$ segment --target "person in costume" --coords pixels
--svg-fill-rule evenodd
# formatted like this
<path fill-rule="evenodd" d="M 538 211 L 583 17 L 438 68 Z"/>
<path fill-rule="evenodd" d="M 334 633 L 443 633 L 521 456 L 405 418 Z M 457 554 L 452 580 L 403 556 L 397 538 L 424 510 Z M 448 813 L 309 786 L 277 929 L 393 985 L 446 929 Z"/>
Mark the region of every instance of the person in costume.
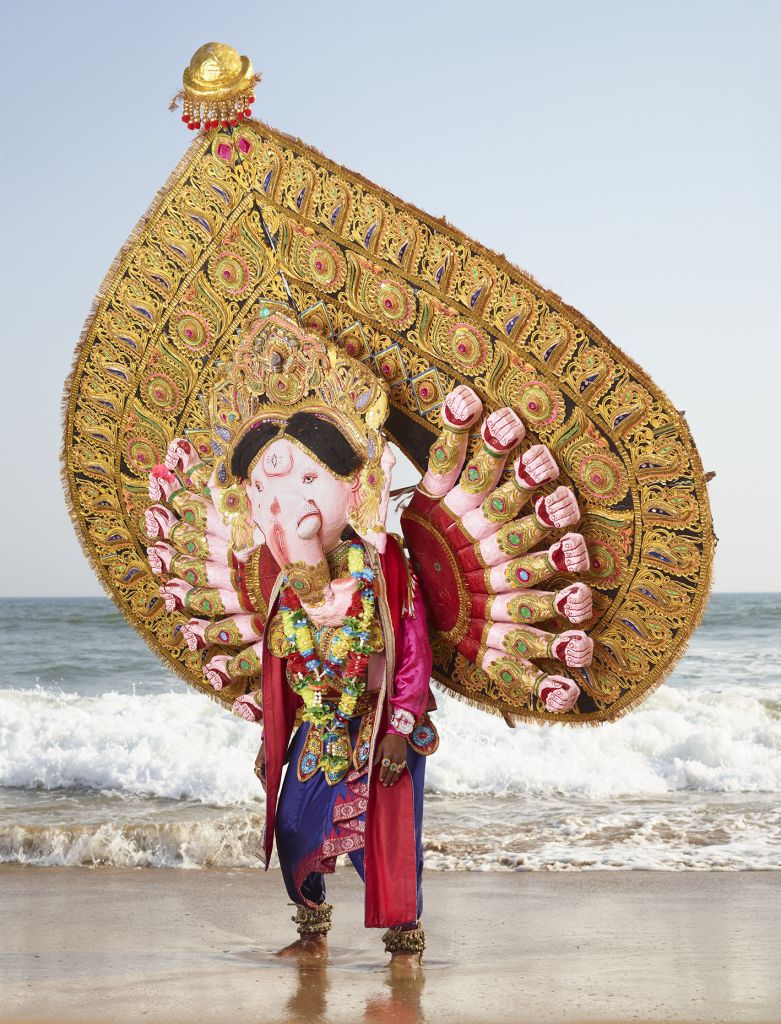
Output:
<path fill-rule="evenodd" d="M 438 746 L 428 677 L 471 705 L 515 721 L 599 724 L 629 711 L 659 684 L 683 649 L 706 604 L 714 542 L 704 473 L 684 419 L 647 376 L 587 320 L 506 260 L 250 115 L 258 74 L 233 47 L 211 42 L 197 50 L 183 76 L 183 121 L 195 134 L 193 145 L 113 265 L 86 326 L 66 391 L 63 478 L 77 533 L 104 586 L 152 648 L 191 685 L 264 730 L 255 770 L 265 788 L 266 825 L 259 852 L 267 868 L 275 841 L 299 936 L 282 954 L 323 956 L 332 919 L 323 879 L 345 852 L 365 881 L 365 924 L 385 929 L 385 946 L 396 962 L 417 966 L 425 943 L 420 918 L 424 761 Z M 394 457 L 390 440 L 408 454 L 423 474 L 401 517 L 403 540 L 385 532 Z"/>
<path fill-rule="evenodd" d="M 182 629 L 193 651 L 212 644 L 243 645 L 237 654 L 212 654 L 203 664 L 204 675 L 217 690 L 255 676 L 262 685 L 234 702 L 237 714 L 263 724 L 264 736 L 255 767 L 266 791 L 266 830 L 260 853 L 267 865 L 275 838 L 287 894 L 297 906 L 298 940 L 281 950 L 281 955 L 325 956 L 332 914 L 323 878 L 346 853 L 366 885 L 366 926 L 387 928 L 383 940 L 395 963 L 417 964 L 425 942 L 421 924 L 422 824 L 425 757 L 436 748 L 436 732 L 429 719 L 432 660 L 424 602 L 398 539 L 384 530 L 395 457 L 381 429 L 388 409 L 385 386 L 363 365 L 282 314 L 265 309 L 234 354 L 212 396 L 211 410 L 216 466 L 197 464 L 191 444 L 181 438 L 170 445 L 166 467 L 156 466 L 150 477 L 150 497 L 167 501 L 146 512 L 151 568 L 169 577 L 160 590 L 171 608 L 198 612 Z M 482 537 L 485 554 L 503 572 L 510 560 L 553 528 L 568 526 L 580 515 L 572 491 L 562 487 L 538 502 L 534 514 L 510 524 L 520 534 L 510 550 L 481 510 L 525 428 L 511 409 L 498 410 L 482 424 L 482 445 L 459 483 L 469 432 L 482 413 L 482 402 L 465 386 L 449 395 L 443 411 L 443 433 L 405 517 L 420 509 Z M 566 709 L 578 698 L 578 684 L 506 656 L 519 642 L 574 665 L 588 663 L 592 644 L 582 631 L 570 629 L 556 638 L 530 625 L 514 625 L 503 601 L 479 658 L 498 681 L 510 663 L 514 681 L 537 691 L 551 711 Z M 548 450 L 541 448 L 528 453 L 510 487 L 514 494 L 504 518 L 514 516 L 534 488 L 558 472 Z M 585 563 L 583 540 L 574 534 L 534 570 L 537 582 L 557 571 L 575 571 Z M 274 578 L 262 616 L 250 614 L 249 566 L 254 558 L 266 559 L 265 579 Z M 557 597 L 572 619 L 590 613 L 589 589 L 575 585 Z M 188 545 L 206 555 L 206 562 L 186 561 Z M 214 586 L 192 587 L 197 578 Z"/>

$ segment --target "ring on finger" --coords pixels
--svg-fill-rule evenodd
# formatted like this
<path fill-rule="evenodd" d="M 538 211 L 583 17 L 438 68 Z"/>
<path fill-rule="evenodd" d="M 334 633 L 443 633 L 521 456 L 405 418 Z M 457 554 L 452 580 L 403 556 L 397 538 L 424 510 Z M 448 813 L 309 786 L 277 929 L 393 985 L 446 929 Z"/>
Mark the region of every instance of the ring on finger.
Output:
<path fill-rule="evenodd" d="M 383 758 L 381 763 L 382 767 L 386 768 L 391 768 L 392 766 L 391 762 L 389 758 L 385 757 L 386 758 Z"/>

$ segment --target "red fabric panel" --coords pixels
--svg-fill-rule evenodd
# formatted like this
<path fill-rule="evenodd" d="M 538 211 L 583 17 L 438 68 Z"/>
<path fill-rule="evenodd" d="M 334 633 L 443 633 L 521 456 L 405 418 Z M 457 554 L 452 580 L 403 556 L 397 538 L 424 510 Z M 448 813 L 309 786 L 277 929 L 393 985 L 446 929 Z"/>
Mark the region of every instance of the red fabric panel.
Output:
<path fill-rule="evenodd" d="M 412 783 L 407 771 L 393 787 L 383 787 L 379 781 L 379 772 L 371 770 L 364 859 L 366 888 L 365 927 L 389 927 L 415 921 L 417 916 L 417 886 Z M 397 642 L 400 636 L 402 611 L 407 591 L 407 570 L 403 553 L 395 538 L 389 536 L 385 554 L 381 559 L 393 629 Z M 378 739 L 384 737 L 388 724 L 388 702 L 387 698 L 381 711 Z"/>
<path fill-rule="evenodd" d="M 265 866 L 268 870 L 273 847 L 277 798 L 280 785 L 285 755 L 293 729 L 296 709 L 301 700 L 290 688 L 286 680 L 285 660 L 273 656 L 264 641 L 263 652 L 261 686 L 266 762 L 266 817 L 264 843 Z"/>

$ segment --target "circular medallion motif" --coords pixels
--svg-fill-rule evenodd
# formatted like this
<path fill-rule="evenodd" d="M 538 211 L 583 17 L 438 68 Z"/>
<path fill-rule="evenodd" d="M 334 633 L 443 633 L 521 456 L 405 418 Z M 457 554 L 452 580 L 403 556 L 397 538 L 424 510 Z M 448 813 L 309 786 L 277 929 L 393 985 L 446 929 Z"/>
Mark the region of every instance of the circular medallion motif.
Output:
<path fill-rule="evenodd" d="M 389 278 L 377 280 L 374 290 L 374 304 L 380 318 L 397 330 L 405 330 L 412 322 L 416 313 L 416 301 L 412 290 L 402 282 Z"/>
<path fill-rule="evenodd" d="M 590 560 L 590 569 L 585 578 L 589 584 L 600 589 L 610 589 L 618 584 L 624 567 L 624 558 L 614 547 L 602 538 L 596 538 L 586 537 Z"/>
<path fill-rule="evenodd" d="M 178 315 L 173 324 L 173 335 L 184 347 L 194 352 L 200 352 L 207 348 L 211 345 L 213 338 L 209 324 L 204 317 L 193 311 L 185 310 Z"/>
<path fill-rule="evenodd" d="M 179 410 L 182 400 L 180 392 L 175 381 L 168 375 L 160 372 L 156 372 L 148 377 L 144 383 L 144 390 L 146 398 L 150 405 L 162 412 L 169 413 L 174 413 Z"/>
<path fill-rule="evenodd" d="M 314 284 L 326 291 L 334 291 L 343 286 L 345 275 L 345 267 L 340 253 L 336 248 L 322 241 L 322 239 L 312 243 L 307 253 L 307 269 Z"/>
<path fill-rule="evenodd" d="M 472 373 L 477 371 L 480 366 L 485 364 L 489 357 L 489 347 L 485 335 L 477 328 L 467 323 L 459 323 L 450 327 L 447 334 L 448 342 L 448 351 L 455 365 L 465 372 Z"/>
<path fill-rule="evenodd" d="M 210 276 L 222 291 L 232 297 L 242 297 L 249 291 L 252 285 L 252 274 L 246 260 L 236 252 L 229 250 L 224 250 L 215 256 L 210 262 Z"/>
<path fill-rule="evenodd" d="M 559 423 L 563 417 L 565 412 L 563 400 L 545 383 L 538 381 L 531 381 L 524 386 L 519 396 L 518 410 L 524 422 L 534 431 L 538 431 L 542 428 L 550 428 Z"/>
<path fill-rule="evenodd" d="M 594 501 L 609 503 L 614 503 L 623 497 L 627 488 L 627 481 L 623 469 L 618 460 L 613 455 L 606 452 L 597 452 L 584 455 L 578 466 L 577 473 L 581 492 Z"/>
<path fill-rule="evenodd" d="M 145 437 L 129 437 L 126 442 L 125 453 L 128 465 L 141 475 L 150 472 L 152 468 L 162 461 L 162 454 L 150 440 Z"/>
<path fill-rule="evenodd" d="M 436 737 L 434 730 L 430 724 L 423 722 L 416 727 L 411 735 L 412 744 L 419 749 L 425 751 L 435 743 Z"/>

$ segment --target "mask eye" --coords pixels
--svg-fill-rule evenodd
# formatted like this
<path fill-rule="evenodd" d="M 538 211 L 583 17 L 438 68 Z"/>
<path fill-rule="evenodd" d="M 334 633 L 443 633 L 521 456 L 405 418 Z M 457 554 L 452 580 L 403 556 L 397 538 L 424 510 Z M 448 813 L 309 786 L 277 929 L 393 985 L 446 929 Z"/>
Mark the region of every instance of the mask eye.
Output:
<path fill-rule="evenodd" d="M 313 482 L 317 478 L 317 474 L 313 472 L 305 473 L 302 478 L 302 482 L 305 484 L 309 484 Z"/>
<path fill-rule="evenodd" d="M 255 481 L 255 490 L 262 493 L 263 489 L 262 485 L 259 481 Z"/>

